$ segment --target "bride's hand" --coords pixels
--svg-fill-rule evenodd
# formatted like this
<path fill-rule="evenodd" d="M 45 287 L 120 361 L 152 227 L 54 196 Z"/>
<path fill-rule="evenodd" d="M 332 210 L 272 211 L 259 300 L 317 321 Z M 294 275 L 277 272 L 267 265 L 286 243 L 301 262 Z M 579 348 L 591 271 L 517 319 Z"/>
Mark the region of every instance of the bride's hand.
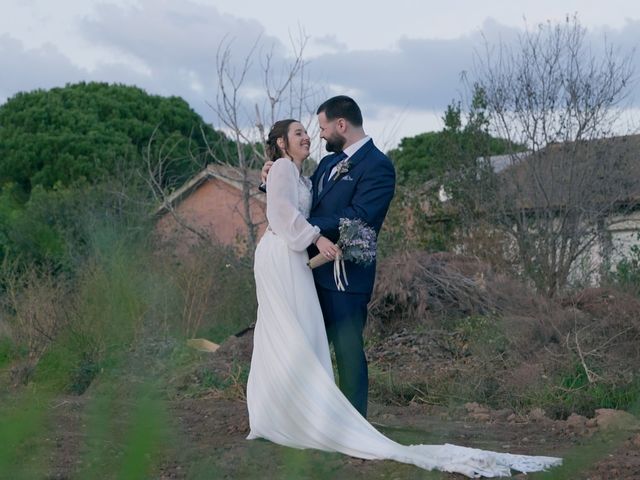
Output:
<path fill-rule="evenodd" d="M 273 161 L 267 161 L 264 165 L 261 171 L 261 179 L 262 183 L 266 184 L 268 172 L 271 167 L 274 163 Z"/>
<path fill-rule="evenodd" d="M 320 236 L 316 242 L 316 246 L 322 255 L 330 260 L 334 260 L 341 252 L 339 247 L 324 236 Z"/>

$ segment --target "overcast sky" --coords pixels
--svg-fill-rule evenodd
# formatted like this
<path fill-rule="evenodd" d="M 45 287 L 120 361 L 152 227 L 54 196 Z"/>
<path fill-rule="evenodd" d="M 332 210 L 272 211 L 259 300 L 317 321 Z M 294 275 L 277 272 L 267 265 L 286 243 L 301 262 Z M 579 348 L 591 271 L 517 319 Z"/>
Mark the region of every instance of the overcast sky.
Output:
<path fill-rule="evenodd" d="M 601 43 L 603 36 L 627 53 L 640 44 L 640 2 L 625 0 L 547 0 L 525 1 L 511 0 L 385 1 L 325 0 L 320 2 L 267 0 L 31 0 L 0 0 L 0 103 L 20 91 L 59 86 L 84 79 L 135 84 L 154 94 L 183 96 L 196 111 L 215 124 L 214 115 L 207 103 L 216 100 L 216 49 L 223 39 L 232 40 L 233 57 L 240 59 L 259 37 L 262 46 L 272 46 L 275 59 L 282 62 L 290 55 L 290 38 L 302 29 L 310 38 L 304 55 L 309 62 L 309 76 L 327 95 L 346 93 L 356 97 L 364 112 L 366 130 L 386 147 L 394 146 L 401 137 L 441 128 L 442 110 L 454 99 L 460 98 L 464 91 L 459 75 L 472 69 L 474 51 L 482 48 L 484 37 L 491 42 L 512 38 L 525 28 L 546 21 L 561 21 L 569 14 L 577 13 L 582 24 L 589 30 L 589 38 Z M 248 87 L 259 88 L 261 80 L 257 73 L 247 80 Z"/>

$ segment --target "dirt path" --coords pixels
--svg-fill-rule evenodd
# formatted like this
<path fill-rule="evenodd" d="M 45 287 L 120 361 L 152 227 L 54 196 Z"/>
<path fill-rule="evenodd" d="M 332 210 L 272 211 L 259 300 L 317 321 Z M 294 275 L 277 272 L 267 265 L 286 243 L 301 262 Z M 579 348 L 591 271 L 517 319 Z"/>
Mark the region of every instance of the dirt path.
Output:
<path fill-rule="evenodd" d="M 219 389 L 200 389 L 191 397 L 185 394 L 159 395 L 158 400 L 166 414 L 163 418 L 162 444 L 152 456 L 151 479 L 341 479 L 423 479 L 460 480 L 465 476 L 424 471 L 414 466 L 388 461 L 365 461 L 339 454 L 285 448 L 266 441 L 247 441 L 248 421 L 245 403 Z M 506 410 L 494 411 L 473 403 L 453 409 L 417 404 L 402 407 L 371 403 L 369 420 L 388 437 L 405 444 L 425 443 L 430 444 L 451 443 L 478 448 L 516 453 L 561 456 L 566 465 L 547 474 L 517 475 L 513 478 L 588 480 L 640 480 L 640 431 L 634 418 L 622 416 L 622 430 L 606 430 L 605 416 L 589 419 L 576 416 L 565 421 L 548 419 L 542 412 L 532 412 L 525 418 Z M 86 472 L 96 471 L 107 472 L 106 478 L 120 478 L 116 467 L 121 464 L 127 441 L 127 419 L 136 403 L 138 375 L 152 370 L 138 366 L 130 368 L 127 376 L 116 376 L 117 383 L 106 392 L 92 387 L 82 396 L 60 395 L 46 402 L 46 432 L 32 440 L 34 452 L 43 452 L 41 470 L 47 473 L 33 477 L 53 480 L 94 478 L 84 476 Z M 200 368 L 209 375 L 217 371 L 222 375 L 238 362 L 247 362 L 247 340 L 229 343 L 219 356 L 209 357 Z M 187 387 L 196 382 L 191 372 L 185 379 Z M 0 472 L 0 479 L 16 478 L 5 472 Z"/>
<path fill-rule="evenodd" d="M 248 428 L 245 403 L 213 398 L 204 398 L 173 402 L 171 409 L 181 432 L 183 444 L 172 452 L 172 459 L 161 468 L 161 479 L 250 478 L 308 478 L 312 479 L 355 478 L 388 478 L 463 479 L 461 475 L 422 471 L 416 467 L 389 461 L 365 461 L 341 455 L 314 451 L 303 451 L 277 446 L 265 441 L 245 441 Z M 640 478 L 640 433 L 627 432 L 615 442 L 597 438 L 597 430 L 582 429 L 578 431 L 566 422 L 546 419 L 515 419 L 504 412 L 489 412 L 486 418 L 472 412 L 451 412 L 426 406 L 396 407 L 372 405 L 370 420 L 388 436 L 401 443 L 452 443 L 479 448 L 530 454 L 551 455 L 582 458 L 581 448 L 595 442 L 595 452 L 590 449 L 587 453 L 592 457 L 567 463 L 572 471 L 557 471 L 554 476 L 530 475 L 526 478 L 556 478 L 602 480 L 628 480 Z M 608 449 L 612 449 L 604 458 L 587 468 L 594 455 L 600 454 Z M 517 475 L 513 478 L 525 478 Z"/>
<path fill-rule="evenodd" d="M 199 398 L 177 398 L 167 403 L 170 430 L 162 455 L 157 458 L 149 478 L 158 479 L 338 479 L 342 478 L 357 479 L 423 479 L 462 480 L 462 476 L 421 470 L 416 467 L 389 461 L 365 461 L 341 455 L 309 450 L 303 451 L 278 446 L 265 441 L 247 441 L 248 423 L 245 404 L 241 401 L 210 395 Z M 464 409 L 449 410 L 421 405 L 402 407 L 372 404 L 370 408 L 370 419 L 375 426 L 389 437 L 402 443 L 452 443 L 479 448 L 518 453 L 563 456 L 566 460 L 566 468 L 556 469 L 549 475 L 513 476 L 526 479 L 627 480 L 640 479 L 640 430 L 636 427 L 621 430 L 616 434 L 604 435 L 600 428 L 586 426 L 583 420 L 556 421 L 534 414 L 528 418 L 520 418 L 506 411 L 491 411 L 470 404 Z M 32 444 L 34 451 L 46 452 L 42 462 L 46 475 L 36 477 L 53 480 L 81 478 L 82 472 L 87 472 L 87 424 L 91 422 L 90 411 L 93 400 L 90 393 L 83 396 L 59 396 L 47 403 L 47 432 Z M 103 441 L 92 437 L 93 448 L 119 455 L 124 446 L 112 444 L 113 438 Z M 126 409 L 129 402 L 121 398 L 116 407 Z M 127 413 L 114 410 L 114 418 Z M 5 475 L 0 471 L 0 478 L 15 478 Z"/>

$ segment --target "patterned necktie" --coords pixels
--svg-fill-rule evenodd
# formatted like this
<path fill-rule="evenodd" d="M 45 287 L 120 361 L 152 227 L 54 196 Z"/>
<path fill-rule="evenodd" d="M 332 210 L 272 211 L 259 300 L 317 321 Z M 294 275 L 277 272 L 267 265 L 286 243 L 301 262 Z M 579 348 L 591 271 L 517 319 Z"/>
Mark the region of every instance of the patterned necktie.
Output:
<path fill-rule="evenodd" d="M 330 178 L 332 169 L 341 161 L 348 156 L 343 152 L 341 152 L 335 156 L 325 170 L 322 180 L 322 188 L 324 188 Z"/>

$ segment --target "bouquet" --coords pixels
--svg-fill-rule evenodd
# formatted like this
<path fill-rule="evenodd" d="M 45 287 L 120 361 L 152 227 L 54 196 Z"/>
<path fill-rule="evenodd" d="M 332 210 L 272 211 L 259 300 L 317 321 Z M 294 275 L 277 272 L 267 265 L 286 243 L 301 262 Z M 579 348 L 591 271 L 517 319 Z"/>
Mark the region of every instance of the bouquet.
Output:
<path fill-rule="evenodd" d="M 348 282 L 344 261 L 349 261 L 363 265 L 369 265 L 375 260 L 376 254 L 376 235 L 374 230 L 359 219 L 355 219 L 341 218 L 339 222 L 339 239 L 336 244 L 341 250 L 341 255 L 334 260 L 334 279 L 336 283 L 336 287 L 341 291 L 345 291 L 344 284 L 348 286 Z M 308 262 L 308 266 L 312 269 L 331 261 L 319 253 Z M 341 281 L 344 276 L 344 283 Z"/>

